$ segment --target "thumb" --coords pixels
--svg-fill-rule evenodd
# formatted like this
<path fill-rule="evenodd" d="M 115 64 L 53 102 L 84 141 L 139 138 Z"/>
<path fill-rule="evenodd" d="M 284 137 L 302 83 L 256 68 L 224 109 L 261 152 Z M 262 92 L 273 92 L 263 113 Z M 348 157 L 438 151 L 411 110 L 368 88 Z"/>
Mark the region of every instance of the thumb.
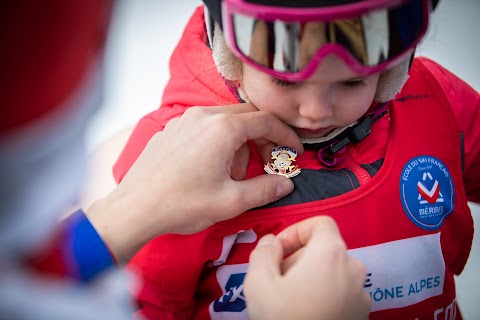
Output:
<path fill-rule="evenodd" d="M 262 206 L 284 197 L 292 192 L 294 188 L 293 182 L 288 178 L 278 175 L 269 175 L 265 174 L 254 178 L 235 182 L 237 190 L 240 194 L 239 195 L 242 200 L 241 206 L 244 206 L 241 211 L 246 211 L 253 208 Z"/>
<path fill-rule="evenodd" d="M 271 290 L 275 283 L 275 280 L 281 276 L 280 270 L 280 266 L 283 255 L 283 250 L 280 241 L 274 235 L 270 234 L 260 239 L 255 249 L 251 252 L 249 262 L 249 267 L 244 284 L 245 294 L 248 301 L 254 301 L 258 298 L 264 297 L 266 293 Z"/>

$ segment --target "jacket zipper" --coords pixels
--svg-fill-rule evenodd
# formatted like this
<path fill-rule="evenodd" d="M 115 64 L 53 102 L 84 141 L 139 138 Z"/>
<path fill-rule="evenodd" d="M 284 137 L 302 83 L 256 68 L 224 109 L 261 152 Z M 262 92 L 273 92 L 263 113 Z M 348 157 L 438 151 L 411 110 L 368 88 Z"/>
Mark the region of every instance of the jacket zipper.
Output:
<path fill-rule="evenodd" d="M 358 180 L 361 186 L 362 185 L 366 183 L 371 180 L 371 177 L 367 170 L 365 169 L 354 160 L 354 158 L 358 158 L 357 157 L 356 153 L 353 148 L 347 148 L 348 156 L 347 156 L 345 161 L 343 164 L 344 167 L 350 170 L 354 173 Z"/>

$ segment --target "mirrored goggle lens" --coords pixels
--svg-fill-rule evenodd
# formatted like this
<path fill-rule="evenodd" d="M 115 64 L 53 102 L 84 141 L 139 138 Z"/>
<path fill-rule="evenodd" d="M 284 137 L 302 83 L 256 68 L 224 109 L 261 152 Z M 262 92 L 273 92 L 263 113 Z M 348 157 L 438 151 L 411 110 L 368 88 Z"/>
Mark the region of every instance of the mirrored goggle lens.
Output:
<path fill-rule="evenodd" d="M 361 64 L 366 67 L 373 67 L 397 57 L 416 44 L 426 30 L 427 7 L 423 0 L 415 0 L 394 8 L 384 8 L 372 11 L 357 17 L 324 21 L 295 22 L 278 20 L 260 20 L 237 12 L 232 15 L 234 41 L 240 53 L 253 62 L 278 72 L 293 73 L 299 72 L 306 67 L 313 57 L 326 45 L 337 45 L 345 49 Z"/>

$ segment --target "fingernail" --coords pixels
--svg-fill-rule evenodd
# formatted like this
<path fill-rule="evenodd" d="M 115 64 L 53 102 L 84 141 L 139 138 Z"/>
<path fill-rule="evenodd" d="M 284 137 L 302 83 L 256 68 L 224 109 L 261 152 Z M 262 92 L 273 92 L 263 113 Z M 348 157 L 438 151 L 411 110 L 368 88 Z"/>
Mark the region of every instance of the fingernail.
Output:
<path fill-rule="evenodd" d="M 266 235 L 259 240 L 257 247 L 268 246 L 272 244 L 275 239 L 275 236 L 271 234 L 267 234 L 269 235 Z"/>
<path fill-rule="evenodd" d="M 292 181 L 289 179 L 285 179 L 279 183 L 277 187 L 276 194 L 276 200 L 280 199 L 289 194 L 293 191 L 294 186 Z"/>

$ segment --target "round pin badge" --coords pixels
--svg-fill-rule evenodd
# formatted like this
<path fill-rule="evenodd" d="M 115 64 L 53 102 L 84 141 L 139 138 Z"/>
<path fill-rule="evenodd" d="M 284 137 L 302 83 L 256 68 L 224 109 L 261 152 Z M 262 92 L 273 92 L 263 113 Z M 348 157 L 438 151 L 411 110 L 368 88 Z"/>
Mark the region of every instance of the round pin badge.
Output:
<path fill-rule="evenodd" d="M 437 158 L 425 155 L 413 158 L 403 168 L 400 179 L 400 192 L 401 200 L 404 210 L 411 221 L 421 228 L 428 230 L 435 230 L 441 227 L 446 217 L 454 211 L 454 191 L 453 182 L 449 171 L 445 164 Z"/>
<path fill-rule="evenodd" d="M 268 163 L 264 166 L 264 170 L 269 174 L 275 174 L 284 176 L 288 178 L 292 178 L 300 174 L 301 170 L 297 165 L 292 164 L 296 159 L 297 155 L 297 151 L 295 149 L 283 146 L 279 146 L 272 148 L 272 152 L 271 152 L 273 163 Z"/>

